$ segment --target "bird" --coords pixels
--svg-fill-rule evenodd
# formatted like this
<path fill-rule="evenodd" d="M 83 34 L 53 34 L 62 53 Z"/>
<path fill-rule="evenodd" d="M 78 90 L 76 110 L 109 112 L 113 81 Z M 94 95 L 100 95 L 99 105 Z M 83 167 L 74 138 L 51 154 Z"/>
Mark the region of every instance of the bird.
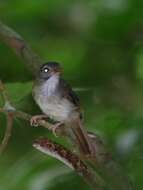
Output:
<path fill-rule="evenodd" d="M 88 134 L 83 124 L 83 116 L 80 104 L 80 101 L 78 97 L 69 84 L 62 77 L 63 70 L 61 66 L 58 62 L 54 61 L 50 61 L 45 63 L 40 66 L 36 76 L 36 79 L 33 86 L 32 93 L 34 99 L 36 103 L 39 107 L 41 109 L 42 113 L 41 115 L 36 115 L 31 118 L 31 125 L 36 125 L 37 121 L 48 117 L 52 119 L 56 122 L 54 130 L 58 127 L 62 126 L 64 124 L 65 126 L 69 126 L 71 128 L 76 140 L 77 144 L 79 147 L 80 152 L 85 155 L 90 155 L 92 152 L 92 147 L 91 142 L 88 136 Z"/>

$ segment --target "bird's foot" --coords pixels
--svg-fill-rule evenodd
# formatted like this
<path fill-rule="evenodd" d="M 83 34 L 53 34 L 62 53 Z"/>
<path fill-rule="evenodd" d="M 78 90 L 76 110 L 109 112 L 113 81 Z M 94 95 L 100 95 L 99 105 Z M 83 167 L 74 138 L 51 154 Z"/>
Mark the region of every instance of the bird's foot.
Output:
<path fill-rule="evenodd" d="M 36 127 L 38 127 L 39 123 L 39 121 L 44 119 L 48 117 L 47 115 L 34 115 L 36 116 L 32 116 L 30 120 L 30 125 Z"/>
<path fill-rule="evenodd" d="M 56 131 L 57 129 L 63 125 L 63 123 L 61 122 L 59 122 L 57 123 L 52 126 L 52 131 L 55 137 L 58 137 Z"/>

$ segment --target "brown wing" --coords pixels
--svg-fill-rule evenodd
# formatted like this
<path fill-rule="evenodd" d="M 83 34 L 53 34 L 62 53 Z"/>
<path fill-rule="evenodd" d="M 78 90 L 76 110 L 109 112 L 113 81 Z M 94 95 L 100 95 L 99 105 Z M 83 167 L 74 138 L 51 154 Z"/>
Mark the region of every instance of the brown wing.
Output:
<path fill-rule="evenodd" d="M 72 125 L 70 126 L 72 130 L 74 135 L 75 135 L 76 139 L 77 142 L 76 142 L 79 147 L 80 152 L 83 154 L 91 154 L 92 150 L 92 146 L 88 138 L 87 132 L 84 128 L 82 124 L 82 123 L 83 116 L 80 108 L 80 102 L 78 97 L 74 91 L 72 89 L 68 83 L 62 79 L 60 79 L 60 88 L 59 90 L 62 96 L 66 98 L 71 102 L 74 104 L 77 109 L 79 113 L 79 120 L 77 120 L 73 121 Z"/>
<path fill-rule="evenodd" d="M 68 98 L 66 99 L 70 99 L 68 100 L 73 103 L 76 107 L 80 107 L 80 102 L 78 97 L 74 91 L 72 89 L 68 83 L 62 79 L 60 79 L 60 85 L 59 85 L 61 89 L 60 88 L 61 94 L 62 96 Z"/>

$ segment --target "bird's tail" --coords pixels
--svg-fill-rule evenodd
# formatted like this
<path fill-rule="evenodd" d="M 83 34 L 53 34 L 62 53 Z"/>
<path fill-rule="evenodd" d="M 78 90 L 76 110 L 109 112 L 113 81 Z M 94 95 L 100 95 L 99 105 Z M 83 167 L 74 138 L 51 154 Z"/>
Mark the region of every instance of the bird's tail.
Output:
<path fill-rule="evenodd" d="M 75 138 L 75 140 L 80 151 L 83 155 L 93 155 L 94 151 L 92 143 L 89 137 L 88 136 L 87 132 L 83 125 L 81 120 L 77 121 L 75 121 L 74 124 L 72 122 L 72 126 L 71 126 L 73 134 L 74 134 Z"/>

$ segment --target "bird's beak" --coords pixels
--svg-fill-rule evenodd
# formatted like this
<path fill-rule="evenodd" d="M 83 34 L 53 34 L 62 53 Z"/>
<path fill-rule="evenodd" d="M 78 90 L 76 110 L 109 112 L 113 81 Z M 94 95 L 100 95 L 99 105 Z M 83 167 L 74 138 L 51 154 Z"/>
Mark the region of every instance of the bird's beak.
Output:
<path fill-rule="evenodd" d="M 57 68 L 59 69 L 54 69 L 51 73 L 53 76 L 55 74 L 60 75 L 62 73 L 62 69 Z"/>
<path fill-rule="evenodd" d="M 62 73 L 62 69 L 60 68 L 58 68 L 54 70 L 55 73 L 60 74 Z"/>

